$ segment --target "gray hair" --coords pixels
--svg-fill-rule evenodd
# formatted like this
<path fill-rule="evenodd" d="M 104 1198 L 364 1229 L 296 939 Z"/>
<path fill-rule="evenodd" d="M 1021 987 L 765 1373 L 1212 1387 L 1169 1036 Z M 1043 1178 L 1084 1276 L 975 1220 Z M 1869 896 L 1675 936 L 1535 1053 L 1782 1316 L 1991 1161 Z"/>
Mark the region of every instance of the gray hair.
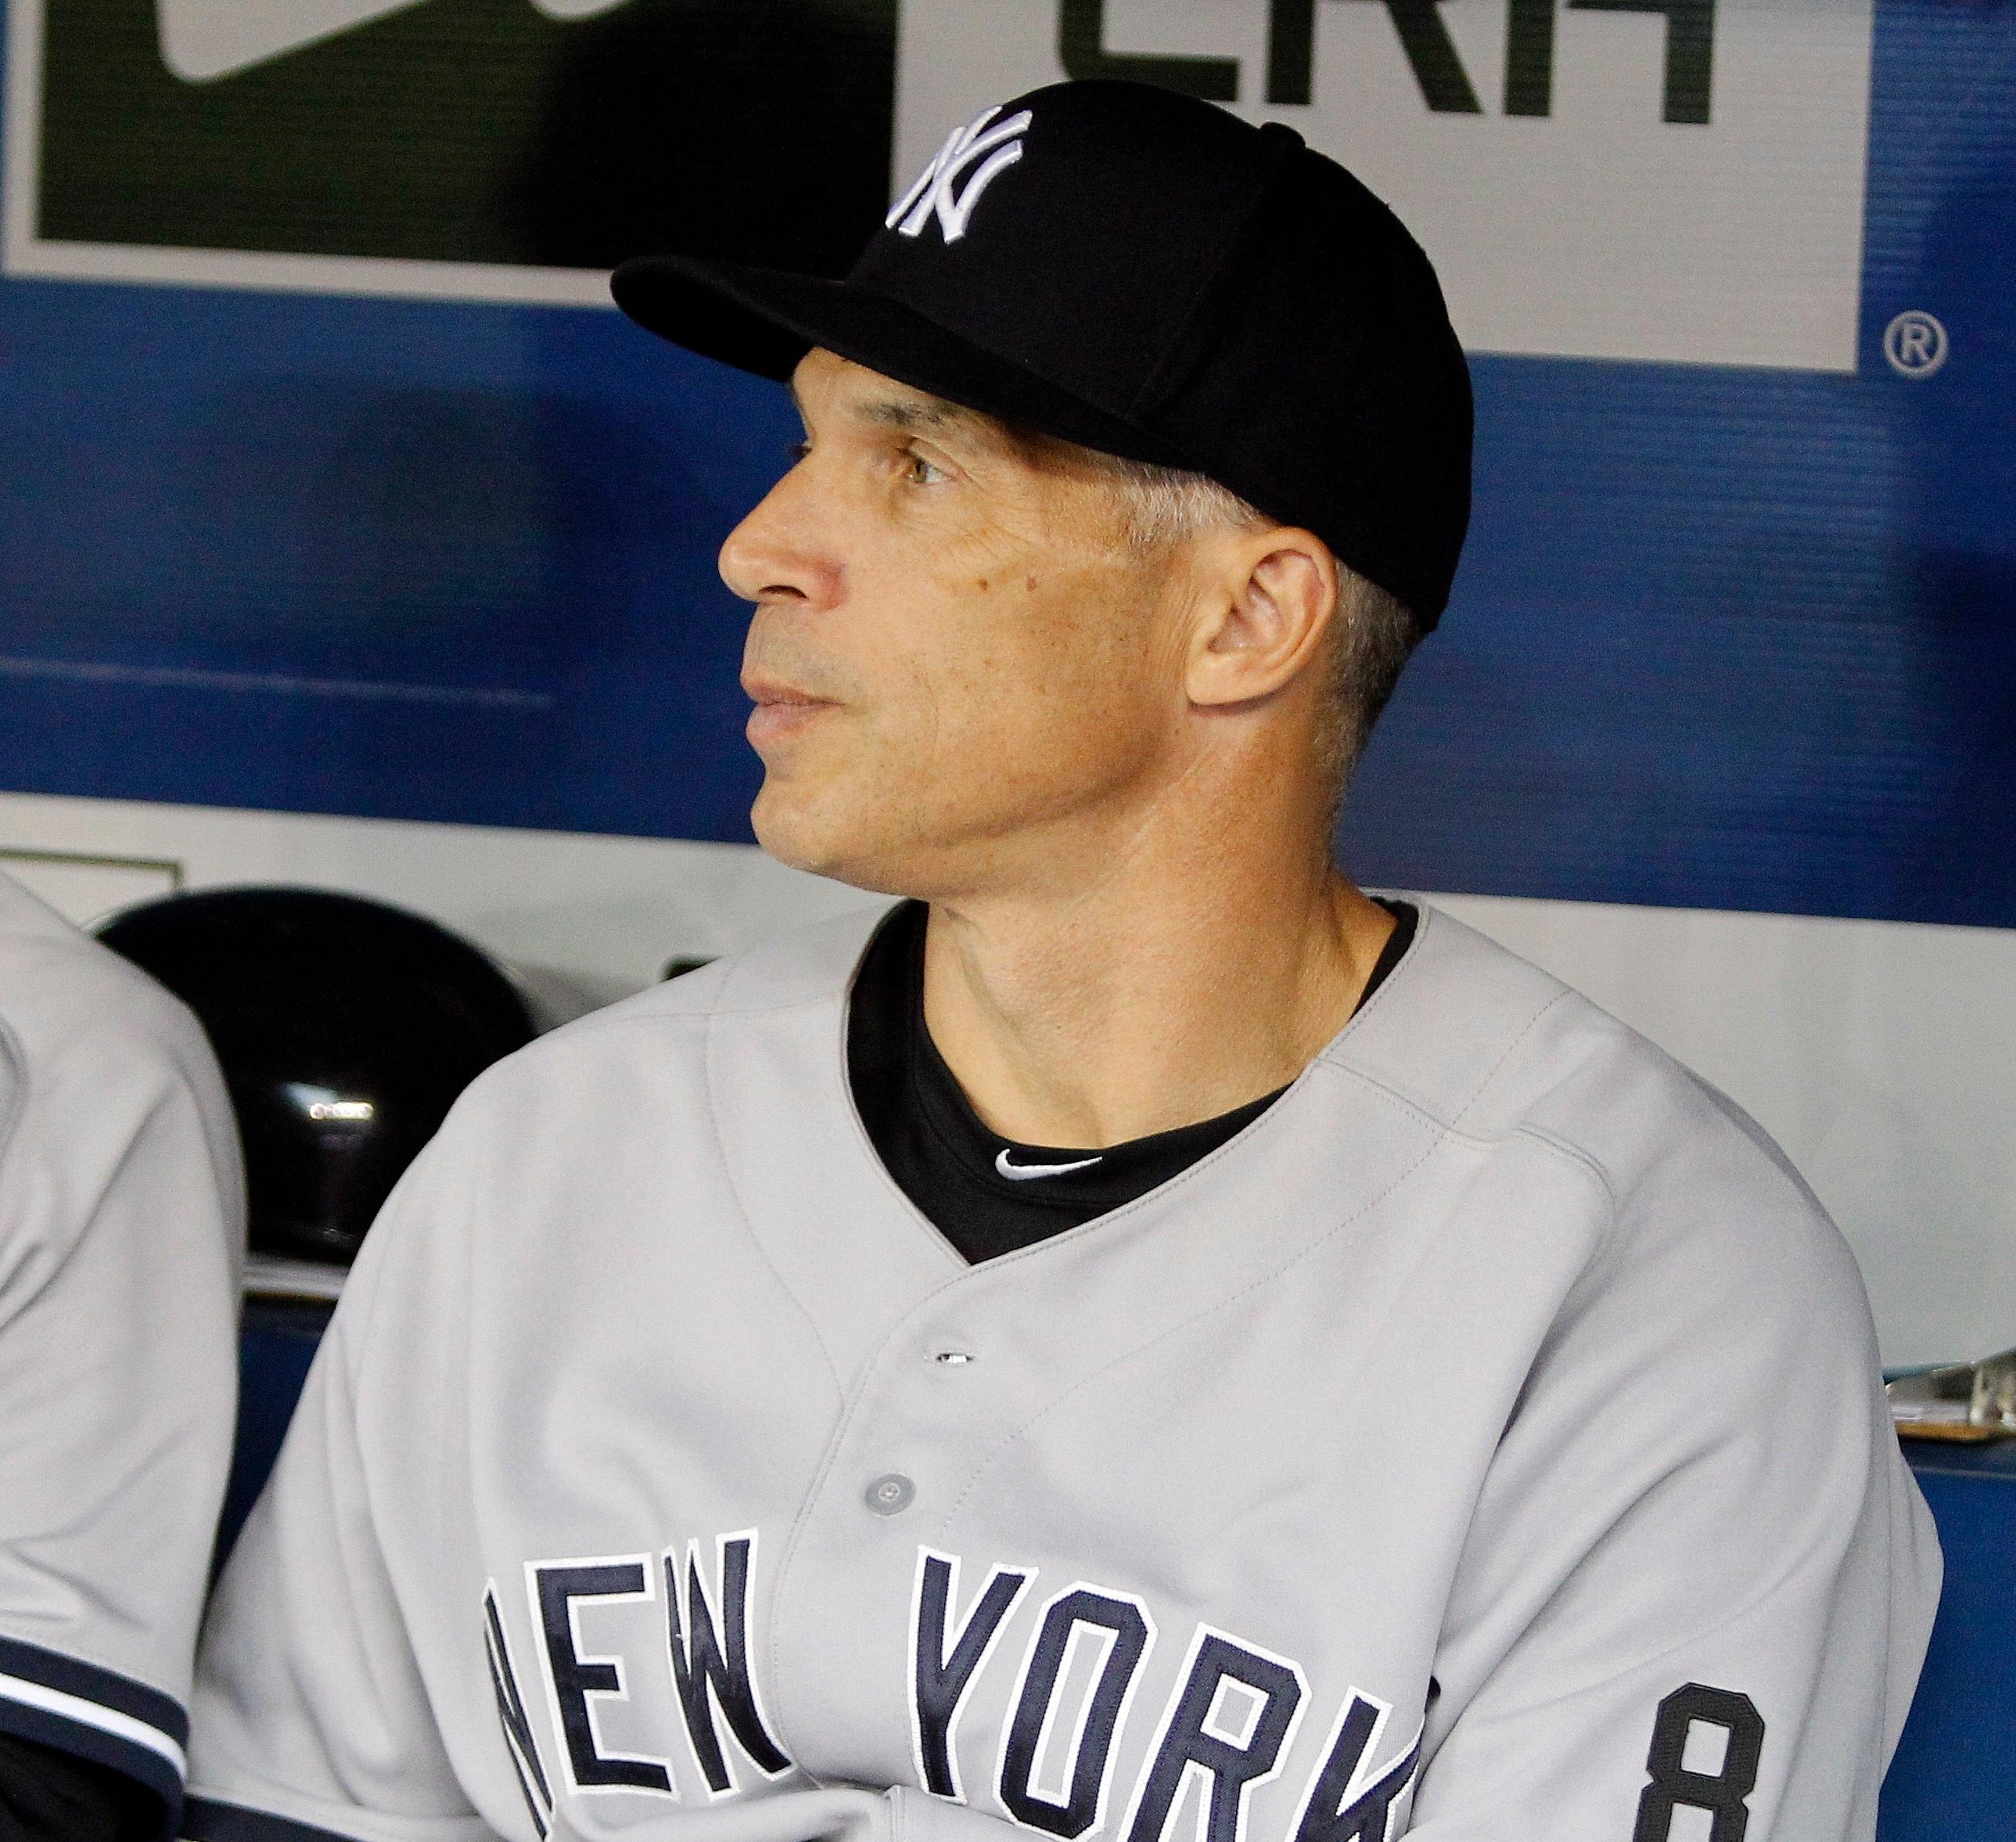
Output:
<path fill-rule="evenodd" d="M 1345 787 L 1420 636 L 1412 612 L 1402 600 L 1339 561 L 1339 631 L 1329 659 L 1330 678 L 1318 738 L 1319 763 L 1331 781 L 1334 800 L 1341 802 Z M 1129 541 L 1149 553 L 1221 527 L 1259 529 L 1276 521 L 1226 488 L 1203 475 L 1101 454 L 1098 458 L 1115 483 Z"/>

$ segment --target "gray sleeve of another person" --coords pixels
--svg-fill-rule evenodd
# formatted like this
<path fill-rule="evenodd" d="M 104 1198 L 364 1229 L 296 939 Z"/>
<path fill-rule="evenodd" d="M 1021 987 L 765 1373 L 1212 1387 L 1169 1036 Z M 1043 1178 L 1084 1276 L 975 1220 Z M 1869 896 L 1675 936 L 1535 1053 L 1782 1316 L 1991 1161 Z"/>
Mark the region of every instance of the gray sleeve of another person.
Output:
<path fill-rule="evenodd" d="M 236 1313 L 244 1231 L 242 1175 L 224 1087 L 198 1025 L 179 1004 L 113 955 L 43 916 L 30 932 L 0 934 L 0 1731 L 112 1767 L 155 1793 L 166 1833 L 182 1800 L 193 1648 L 230 1457 L 236 1391 Z"/>

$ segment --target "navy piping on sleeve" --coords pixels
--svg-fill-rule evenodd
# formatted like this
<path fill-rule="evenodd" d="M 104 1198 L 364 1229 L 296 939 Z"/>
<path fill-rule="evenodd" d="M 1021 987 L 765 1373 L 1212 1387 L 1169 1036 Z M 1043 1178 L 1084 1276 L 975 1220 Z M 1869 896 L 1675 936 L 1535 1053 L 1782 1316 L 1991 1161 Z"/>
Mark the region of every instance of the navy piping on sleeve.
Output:
<path fill-rule="evenodd" d="M 173 1698 L 124 1676 L 34 1645 L 0 1636 L 0 1730 L 108 1766 L 141 1784 L 160 1798 L 163 1808 L 162 1835 L 172 1837 L 185 1779 L 188 1722 L 185 1711 Z"/>
<path fill-rule="evenodd" d="M 355 1842 L 354 1838 L 300 1822 L 275 1816 L 247 1808 L 198 1797 L 190 1798 L 185 1808 L 182 1833 L 188 1842 Z"/>

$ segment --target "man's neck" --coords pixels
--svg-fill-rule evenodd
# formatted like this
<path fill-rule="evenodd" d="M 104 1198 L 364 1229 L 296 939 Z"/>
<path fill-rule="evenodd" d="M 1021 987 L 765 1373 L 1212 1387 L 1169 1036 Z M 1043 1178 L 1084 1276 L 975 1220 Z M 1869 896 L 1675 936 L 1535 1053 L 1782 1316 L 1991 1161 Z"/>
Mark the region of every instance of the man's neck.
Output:
<path fill-rule="evenodd" d="M 1101 1147 L 1169 1130 L 1229 1111 L 1291 1082 L 1349 1018 L 1394 925 L 1391 917 L 1323 863 L 1293 865 L 1249 866 L 1246 873 L 1171 876 L 1162 866 L 1144 875 L 1115 874 L 1066 898 L 948 899 L 933 903 L 925 957 L 925 1017 L 934 1040 L 982 1119 L 1002 1136 L 1039 1145 Z"/>

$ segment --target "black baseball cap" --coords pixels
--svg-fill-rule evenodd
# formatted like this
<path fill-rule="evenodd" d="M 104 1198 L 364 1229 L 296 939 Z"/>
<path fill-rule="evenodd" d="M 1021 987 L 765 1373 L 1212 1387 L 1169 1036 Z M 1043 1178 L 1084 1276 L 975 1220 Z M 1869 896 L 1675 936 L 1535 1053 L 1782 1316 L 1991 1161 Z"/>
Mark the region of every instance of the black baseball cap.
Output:
<path fill-rule="evenodd" d="M 1274 517 L 1313 530 L 1344 562 L 1405 601 L 1425 633 L 1445 609 L 1470 513 L 1472 401 L 1466 362 L 1428 258 L 1392 212 L 1353 175 L 1280 123 L 1257 127 L 1203 101 L 1145 85 L 1094 79 L 1043 87 L 986 111 L 951 135 L 843 279 L 782 272 L 675 254 L 642 257 L 617 269 L 611 286 L 620 308 L 644 326 L 692 351 L 781 380 L 815 345 L 945 399 L 1110 454 L 1205 474 Z"/>

